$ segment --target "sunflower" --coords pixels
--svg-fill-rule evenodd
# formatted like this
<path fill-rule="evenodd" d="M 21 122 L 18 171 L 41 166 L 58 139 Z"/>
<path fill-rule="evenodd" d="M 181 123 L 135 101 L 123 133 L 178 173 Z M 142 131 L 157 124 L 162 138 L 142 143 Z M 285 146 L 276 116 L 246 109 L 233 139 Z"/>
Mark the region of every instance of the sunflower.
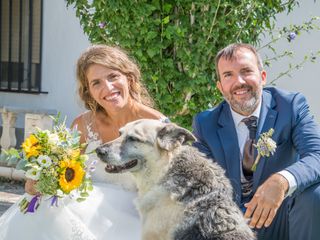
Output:
<path fill-rule="evenodd" d="M 41 147 L 37 138 L 32 134 L 23 142 L 22 147 L 23 149 L 26 154 L 27 159 L 28 158 L 32 157 L 36 157 L 40 154 L 39 149 L 40 151 Z"/>
<path fill-rule="evenodd" d="M 65 160 L 60 163 L 60 167 L 62 170 L 59 180 L 59 184 L 63 192 L 68 193 L 73 190 L 77 188 L 81 185 L 85 172 L 80 163 L 74 160 Z"/>

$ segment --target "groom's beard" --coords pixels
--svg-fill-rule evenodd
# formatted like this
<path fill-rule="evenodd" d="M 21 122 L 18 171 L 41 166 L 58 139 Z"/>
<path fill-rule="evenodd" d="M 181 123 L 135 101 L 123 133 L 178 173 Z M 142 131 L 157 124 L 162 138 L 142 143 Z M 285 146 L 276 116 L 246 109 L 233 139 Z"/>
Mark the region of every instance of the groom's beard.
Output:
<path fill-rule="evenodd" d="M 232 90 L 227 94 L 224 95 L 225 100 L 227 101 L 234 111 L 243 115 L 249 115 L 253 113 L 257 107 L 261 98 L 262 88 L 260 85 L 257 89 L 253 89 L 253 87 L 246 84 L 242 84 L 244 85 L 239 86 L 235 89 Z M 236 90 L 241 88 L 246 88 L 249 90 L 250 98 L 246 100 L 237 100 L 232 93 Z"/>

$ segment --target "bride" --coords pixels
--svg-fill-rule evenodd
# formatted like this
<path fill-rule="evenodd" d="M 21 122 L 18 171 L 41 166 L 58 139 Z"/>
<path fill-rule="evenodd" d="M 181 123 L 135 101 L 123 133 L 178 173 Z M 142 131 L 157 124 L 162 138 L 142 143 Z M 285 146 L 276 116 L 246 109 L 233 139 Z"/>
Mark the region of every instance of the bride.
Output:
<path fill-rule="evenodd" d="M 86 200 L 80 203 L 67 197 L 59 201 L 58 207 L 50 207 L 50 201 L 42 201 L 35 213 L 21 213 L 17 202 L 0 217 L 0 239 L 11 240 L 19 239 L 30 240 L 44 239 L 49 240 L 89 239 L 136 240 L 140 239 L 140 219 L 133 202 L 136 194 L 135 187 L 130 173 L 126 173 L 113 175 L 105 172 L 103 163 L 92 152 L 99 144 L 113 140 L 119 136 L 119 129 L 127 123 L 141 118 L 160 119 L 165 118 L 162 114 L 152 108 L 152 101 L 140 80 L 140 72 L 138 67 L 128 56 L 124 51 L 116 47 L 101 45 L 92 45 L 79 58 L 77 64 L 77 75 L 80 97 L 89 111 L 77 116 L 72 125 L 82 132 L 80 141 L 88 144 L 86 150 L 89 154 L 88 166 L 95 166 L 95 171 L 91 172 L 94 189 Z M 34 182 L 27 180 L 26 185 L 26 195 L 35 194 Z"/>

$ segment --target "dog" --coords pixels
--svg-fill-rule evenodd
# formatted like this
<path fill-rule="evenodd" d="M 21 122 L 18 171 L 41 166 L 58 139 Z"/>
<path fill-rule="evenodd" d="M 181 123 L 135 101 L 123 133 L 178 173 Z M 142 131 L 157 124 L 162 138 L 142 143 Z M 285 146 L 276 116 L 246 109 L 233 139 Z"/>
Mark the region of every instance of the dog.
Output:
<path fill-rule="evenodd" d="M 138 190 L 138 196 L 136 200 L 136 204 L 142 219 L 142 240 L 248 240 L 255 239 L 255 236 L 247 224 L 240 210 L 233 200 L 233 192 L 230 182 L 225 176 L 224 171 L 218 164 L 208 160 L 204 155 L 187 143 L 196 139 L 191 132 L 172 123 L 165 123 L 160 121 L 143 119 L 132 122 L 120 129 L 120 137 L 97 148 L 96 152 L 99 158 L 106 163 L 105 170 L 110 173 L 117 173 L 129 171 L 133 174 Z"/>

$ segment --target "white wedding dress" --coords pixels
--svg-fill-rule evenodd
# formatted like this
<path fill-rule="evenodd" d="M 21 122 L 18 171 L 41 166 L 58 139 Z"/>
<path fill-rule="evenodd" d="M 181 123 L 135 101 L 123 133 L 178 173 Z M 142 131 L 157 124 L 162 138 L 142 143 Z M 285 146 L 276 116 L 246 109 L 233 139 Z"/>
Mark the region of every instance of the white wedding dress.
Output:
<path fill-rule="evenodd" d="M 94 190 L 88 193 L 91 195 L 84 201 L 79 203 L 74 199 L 67 198 L 58 200 L 58 207 L 51 205 L 51 201 L 43 199 L 38 208 L 34 213 L 21 213 L 18 205 L 19 201 L 8 209 L 0 218 L 0 240 L 76 240 L 136 240 L 140 239 L 141 224 L 138 213 L 134 205 L 133 201 L 136 196 L 135 187 L 130 174 L 110 174 L 104 171 L 105 164 L 97 158 L 95 154 L 90 154 L 88 165 L 95 163 L 96 170 L 91 173 L 92 177 Z M 91 127 L 87 125 L 89 142 L 86 152 L 90 152 L 100 144 L 97 134 L 90 131 Z"/>

